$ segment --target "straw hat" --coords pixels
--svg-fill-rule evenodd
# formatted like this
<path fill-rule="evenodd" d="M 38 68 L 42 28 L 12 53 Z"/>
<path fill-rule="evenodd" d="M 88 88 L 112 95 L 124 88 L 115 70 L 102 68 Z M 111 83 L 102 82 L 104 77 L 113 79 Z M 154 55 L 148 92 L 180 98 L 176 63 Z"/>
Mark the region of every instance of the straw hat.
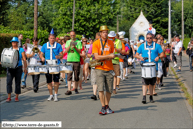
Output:
<path fill-rule="evenodd" d="M 63 40 L 64 38 L 65 37 L 60 37 L 60 40 Z"/>
<path fill-rule="evenodd" d="M 101 26 L 100 25 L 100 30 L 98 31 L 104 31 L 105 30 L 109 31 L 108 27 L 105 25 Z"/>

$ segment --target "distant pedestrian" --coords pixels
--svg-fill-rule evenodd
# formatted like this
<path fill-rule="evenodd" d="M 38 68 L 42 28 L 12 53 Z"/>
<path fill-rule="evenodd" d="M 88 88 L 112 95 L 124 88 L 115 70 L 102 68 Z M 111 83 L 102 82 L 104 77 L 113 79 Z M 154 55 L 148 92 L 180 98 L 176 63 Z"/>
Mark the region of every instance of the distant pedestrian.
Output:
<path fill-rule="evenodd" d="M 189 56 L 189 61 L 190 65 L 189 63 L 190 67 L 190 72 L 192 72 L 193 70 L 193 39 L 191 39 L 190 43 L 187 48 L 186 52 Z"/>

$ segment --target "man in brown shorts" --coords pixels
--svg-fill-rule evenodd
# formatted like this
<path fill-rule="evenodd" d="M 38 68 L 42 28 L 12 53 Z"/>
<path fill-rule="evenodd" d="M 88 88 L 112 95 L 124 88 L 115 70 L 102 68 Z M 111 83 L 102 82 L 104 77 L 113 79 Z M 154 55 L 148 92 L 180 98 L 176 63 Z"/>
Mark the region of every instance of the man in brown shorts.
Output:
<path fill-rule="evenodd" d="M 117 94 L 116 90 L 117 80 L 117 76 L 120 76 L 120 68 L 119 61 L 119 57 L 115 57 L 112 61 L 115 75 L 114 76 L 113 91 L 114 94 Z M 122 48 L 122 44 L 120 40 L 115 38 L 116 35 L 114 31 L 110 31 L 110 33 L 108 35 L 108 39 L 113 41 L 114 45 L 114 54 L 116 54 L 120 53 Z"/>
<path fill-rule="evenodd" d="M 65 47 L 66 49 L 64 53 L 68 53 L 67 60 L 68 63 L 72 63 L 73 65 L 73 71 L 72 73 L 68 73 L 68 79 L 67 77 L 68 83 L 68 91 L 64 94 L 69 95 L 73 94 L 72 93 L 71 90 L 72 76 L 74 73 L 75 89 L 75 93 L 77 94 L 79 93 L 77 88 L 78 86 L 79 79 L 80 69 L 80 55 L 82 47 L 82 45 L 81 41 L 78 40 L 74 37 L 76 37 L 76 33 L 73 31 L 71 31 L 70 34 L 71 40 L 68 40 L 66 43 Z M 77 44 L 72 44 L 71 41 L 75 42 Z"/>
<path fill-rule="evenodd" d="M 108 30 L 107 26 L 101 26 L 99 31 L 100 31 L 101 38 L 97 40 L 93 43 L 92 53 L 93 53 L 96 60 L 103 62 L 103 65 L 101 65 L 95 66 L 96 77 L 96 82 L 98 87 L 99 95 L 102 107 L 101 112 L 100 110 L 99 114 L 104 115 L 108 113 L 113 113 L 115 112 L 111 110 L 109 106 L 109 102 L 111 97 L 111 95 L 113 88 L 113 76 L 114 76 L 112 60 L 113 59 L 115 58 L 115 55 L 111 53 L 115 52 L 114 51 L 114 45 L 112 40 L 110 40 L 107 38 L 108 34 Z M 106 95 L 104 95 L 104 87 L 106 90 Z"/>

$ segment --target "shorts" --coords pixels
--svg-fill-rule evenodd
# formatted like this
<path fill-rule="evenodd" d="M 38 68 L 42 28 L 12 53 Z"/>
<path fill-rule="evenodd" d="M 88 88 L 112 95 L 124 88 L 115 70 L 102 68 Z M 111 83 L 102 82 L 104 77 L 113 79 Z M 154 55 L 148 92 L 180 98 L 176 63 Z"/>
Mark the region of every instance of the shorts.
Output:
<path fill-rule="evenodd" d="M 87 63 L 91 62 L 90 61 L 90 58 L 86 58 L 84 62 Z"/>
<path fill-rule="evenodd" d="M 113 64 L 113 65 L 115 76 L 120 76 L 120 65 L 118 64 Z"/>
<path fill-rule="evenodd" d="M 161 78 L 161 77 L 163 74 L 162 66 L 162 62 L 158 62 L 158 68 L 157 77 L 160 78 Z"/>
<path fill-rule="evenodd" d="M 96 77 L 96 83 L 98 87 L 98 91 L 101 92 L 99 91 L 104 91 L 104 87 L 106 90 L 106 92 L 112 93 L 113 89 L 113 78 L 114 78 L 112 74 L 108 71 L 98 70 L 100 69 L 95 69 Z"/>
<path fill-rule="evenodd" d="M 74 73 L 74 81 L 77 81 L 75 82 L 79 81 L 80 67 L 80 62 L 69 62 L 67 63 L 72 63 L 73 65 L 73 72 L 72 73 L 68 73 L 67 81 L 68 79 L 68 81 L 72 81 L 73 75 Z"/>
<path fill-rule="evenodd" d="M 127 68 L 128 67 L 128 63 L 126 55 L 123 60 L 124 60 L 123 64 L 123 68 Z"/>
<path fill-rule="evenodd" d="M 91 85 L 96 85 L 96 77 L 97 79 L 96 73 L 94 68 L 92 68 L 91 71 Z"/>
<path fill-rule="evenodd" d="M 142 78 L 142 84 L 145 85 L 155 85 L 156 81 L 156 77 L 150 79 L 146 79 Z"/>
<path fill-rule="evenodd" d="M 52 81 L 57 82 L 59 82 L 60 74 L 61 73 L 57 74 L 51 74 L 47 73 L 45 74 L 47 82 L 47 83 L 51 83 Z"/>
<path fill-rule="evenodd" d="M 183 66 L 182 65 L 182 56 L 180 54 L 179 57 L 176 53 L 175 55 L 178 68 L 179 67 Z"/>

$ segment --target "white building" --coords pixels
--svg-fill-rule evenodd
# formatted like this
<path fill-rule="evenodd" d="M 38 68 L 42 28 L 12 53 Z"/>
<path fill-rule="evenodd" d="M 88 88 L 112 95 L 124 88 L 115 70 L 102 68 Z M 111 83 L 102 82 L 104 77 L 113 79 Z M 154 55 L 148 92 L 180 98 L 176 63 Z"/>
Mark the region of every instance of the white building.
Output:
<path fill-rule="evenodd" d="M 130 40 L 139 41 L 137 40 L 143 39 L 141 40 L 146 40 L 146 36 L 147 30 L 149 26 L 149 23 L 145 16 L 144 17 L 142 10 L 139 16 L 136 20 L 131 27 L 129 31 L 130 35 Z"/>

